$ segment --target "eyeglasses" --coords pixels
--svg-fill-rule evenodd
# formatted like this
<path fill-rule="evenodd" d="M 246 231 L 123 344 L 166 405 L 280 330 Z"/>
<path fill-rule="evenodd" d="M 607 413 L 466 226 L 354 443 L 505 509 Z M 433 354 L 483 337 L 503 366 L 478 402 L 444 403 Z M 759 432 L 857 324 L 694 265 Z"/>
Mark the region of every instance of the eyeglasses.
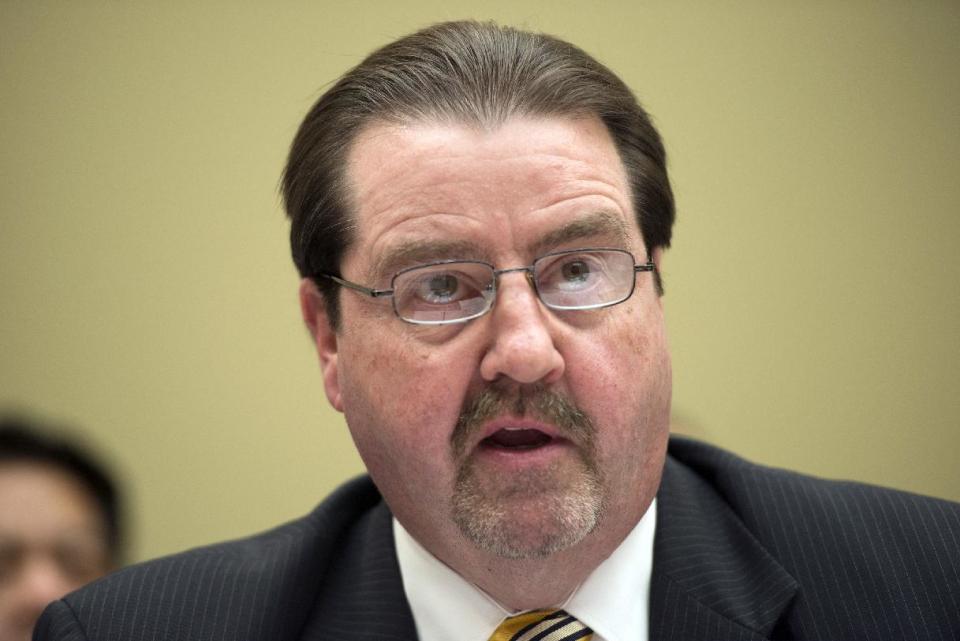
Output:
<path fill-rule="evenodd" d="M 462 323 L 483 315 L 492 308 L 496 294 L 498 276 L 509 273 L 524 272 L 539 298 L 547 308 L 560 311 L 597 309 L 623 303 L 634 293 L 636 272 L 656 272 L 653 262 L 637 264 L 632 254 L 625 250 L 608 248 L 596 248 L 552 252 L 535 259 L 532 265 L 498 270 L 492 264 L 476 260 L 445 260 L 403 269 L 393 276 L 390 289 L 373 289 L 324 272 L 313 277 L 324 278 L 373 298 L 392 297 L 394 311 L 399 318 L 409 323 L 431 325 Z"/>

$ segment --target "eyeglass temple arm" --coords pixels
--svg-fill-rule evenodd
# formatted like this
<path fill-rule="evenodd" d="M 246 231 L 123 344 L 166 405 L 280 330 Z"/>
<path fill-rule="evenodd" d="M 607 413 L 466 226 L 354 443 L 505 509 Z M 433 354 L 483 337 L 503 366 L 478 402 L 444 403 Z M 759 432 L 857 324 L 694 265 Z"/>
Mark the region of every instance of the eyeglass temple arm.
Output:
<path fill-rule="evenodd" d="M 656 271 L 656 265 L 651 261 L 646 262 L 648 263 L 634 265 L 635 272 L 641 272 Z"/>
<path fill-rule="evenodd" d="M 354 290 L 374 298 L 393 295 L 394 291 L 393 289 L 382 290 L 373 289 L 341 278 L 330 274 L 320 273 L 315 277 L 329 279 L 344 287 Z"/>

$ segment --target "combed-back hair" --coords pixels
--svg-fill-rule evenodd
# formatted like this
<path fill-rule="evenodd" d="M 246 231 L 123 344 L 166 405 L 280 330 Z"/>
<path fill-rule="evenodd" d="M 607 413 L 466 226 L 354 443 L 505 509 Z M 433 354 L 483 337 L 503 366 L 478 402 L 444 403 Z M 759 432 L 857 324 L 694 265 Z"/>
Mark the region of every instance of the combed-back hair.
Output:
<path fill-rule="evenodd" d="M 675 214 L 674 202 L 666 168 L 666 155 L 660 136 L 628 87 L 610 70 L 576 46 L 554 37 L 486 22 L 461 21 L 436 24 L 380 48 L 347 73 L 318 99 L 303 121 L 293 141 L 282 181 L 282 191 L 291 226 L 292 257 L 301 276 L 311 277 L 319 273 L 339 275 L 340 262 L 353 237 L 353 222 L 344 175 L 349 148 L 362 128 L 372 122 L 400 123 L 423 122 L 463 124 L 492 130 L 514 116 L 598 116 L 607 127 L 625 167 L 630 184 L 634 209 L 647 251 L 669 246 Z M 332 325 L 338 328 L 339 310 L 336 285 L 327 279 L 317 278 Z"/>

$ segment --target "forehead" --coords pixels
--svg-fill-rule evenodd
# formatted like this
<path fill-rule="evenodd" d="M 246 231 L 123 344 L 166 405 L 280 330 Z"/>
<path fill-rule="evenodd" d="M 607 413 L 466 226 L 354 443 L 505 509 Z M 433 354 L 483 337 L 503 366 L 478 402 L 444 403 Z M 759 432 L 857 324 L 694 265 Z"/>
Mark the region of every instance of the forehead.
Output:
<path fill-rule="evenodd" d="M 26 460 L 22 461 L 7 461 L 0 463 L 0 533 L 24 531 L 38 536 L 70 528 L 91 528 L 99 525 L 100 513 L 95 500 L 81 484 L 70 474 L 51 464 Z"/>
<path fill-rule="evenodd" d="M 494 259 L 507 254 L 526 255 L 581 238 L 635 249 L 640 242 L 624 168 L 605 126 L 597 118 L 528 117 L 509 120 L 492 131 L 456 124 L 418 123 L 404 125 L 380 123 L 370 126 L 358 136 L 348 156 L 347 178 L 355 226 L 355 240 L 345 257 L 344 270 L 349 262 L 371 274 L 407 261 L 422 262 L 424 258 L 475 257 Z"/>

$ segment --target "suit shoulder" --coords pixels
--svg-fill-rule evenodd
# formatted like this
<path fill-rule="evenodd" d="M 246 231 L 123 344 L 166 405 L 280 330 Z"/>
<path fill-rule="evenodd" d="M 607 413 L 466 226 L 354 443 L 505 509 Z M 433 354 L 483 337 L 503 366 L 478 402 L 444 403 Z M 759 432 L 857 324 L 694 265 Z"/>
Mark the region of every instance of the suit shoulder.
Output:
<path fill-rule="evenodd" d="M 749 531 L 796 575 L 815 573 L 821 578 L 830 574 L 831 558 L 844 558 L 855 573 L 870 577 L 889 585 L 913 586 L 919 590 L 952 585 L 960 592 L 960 504 L 949 501 L 851 481 L 826 480 L 790 471 L 758 465 L 718 448 L 685 438 L 672 438 L 670 446 L 671 459 L 697 476 L 715 491 L 743 523 Z"/>
<path fill-rule="evenodd" d="M 929 512 L 933 518 L 954 529 L 960 526 L 960 503 L 855 481 L 825 479 L 784 469 L 754 463 L 723 449 L 688 438 L 673 436 L 671 440 L 669 450 L 670 457 L 699 476 L 718 491 L 734 505 L 753 505 L 767 509 L 786 504 L 790 505 L 794 514 L 804 515 L 807 508 L 817 509 L 821 504 L 846 503 L 851 506 L 858 504 L 866 510 L 878 510 L 895 515 L 903 515 Z M 854 516 L 860 511 L 842 510 L 837 517 Z"/>
<path fill-rule="evenodd" d="M 157 630 L 159 639 L 204 638 L 214 629 L 222 638 L 281 639 L 289 637 L 310 611 L 320 578 L 335 559 L 339 545 L 351 536 L 353 528 L 378 510 L 387 510 L 369 478 L 363 476 L 340 487 L 308 515 L 255 536 L 197 548 L 124 568 L 65 597 L 63 601 L 75 615 L 79 625 L 92 640 L 137 638 L 145 630 Z M 278 611 L 277 604 L 283 604 L 283 613 Z"/>

